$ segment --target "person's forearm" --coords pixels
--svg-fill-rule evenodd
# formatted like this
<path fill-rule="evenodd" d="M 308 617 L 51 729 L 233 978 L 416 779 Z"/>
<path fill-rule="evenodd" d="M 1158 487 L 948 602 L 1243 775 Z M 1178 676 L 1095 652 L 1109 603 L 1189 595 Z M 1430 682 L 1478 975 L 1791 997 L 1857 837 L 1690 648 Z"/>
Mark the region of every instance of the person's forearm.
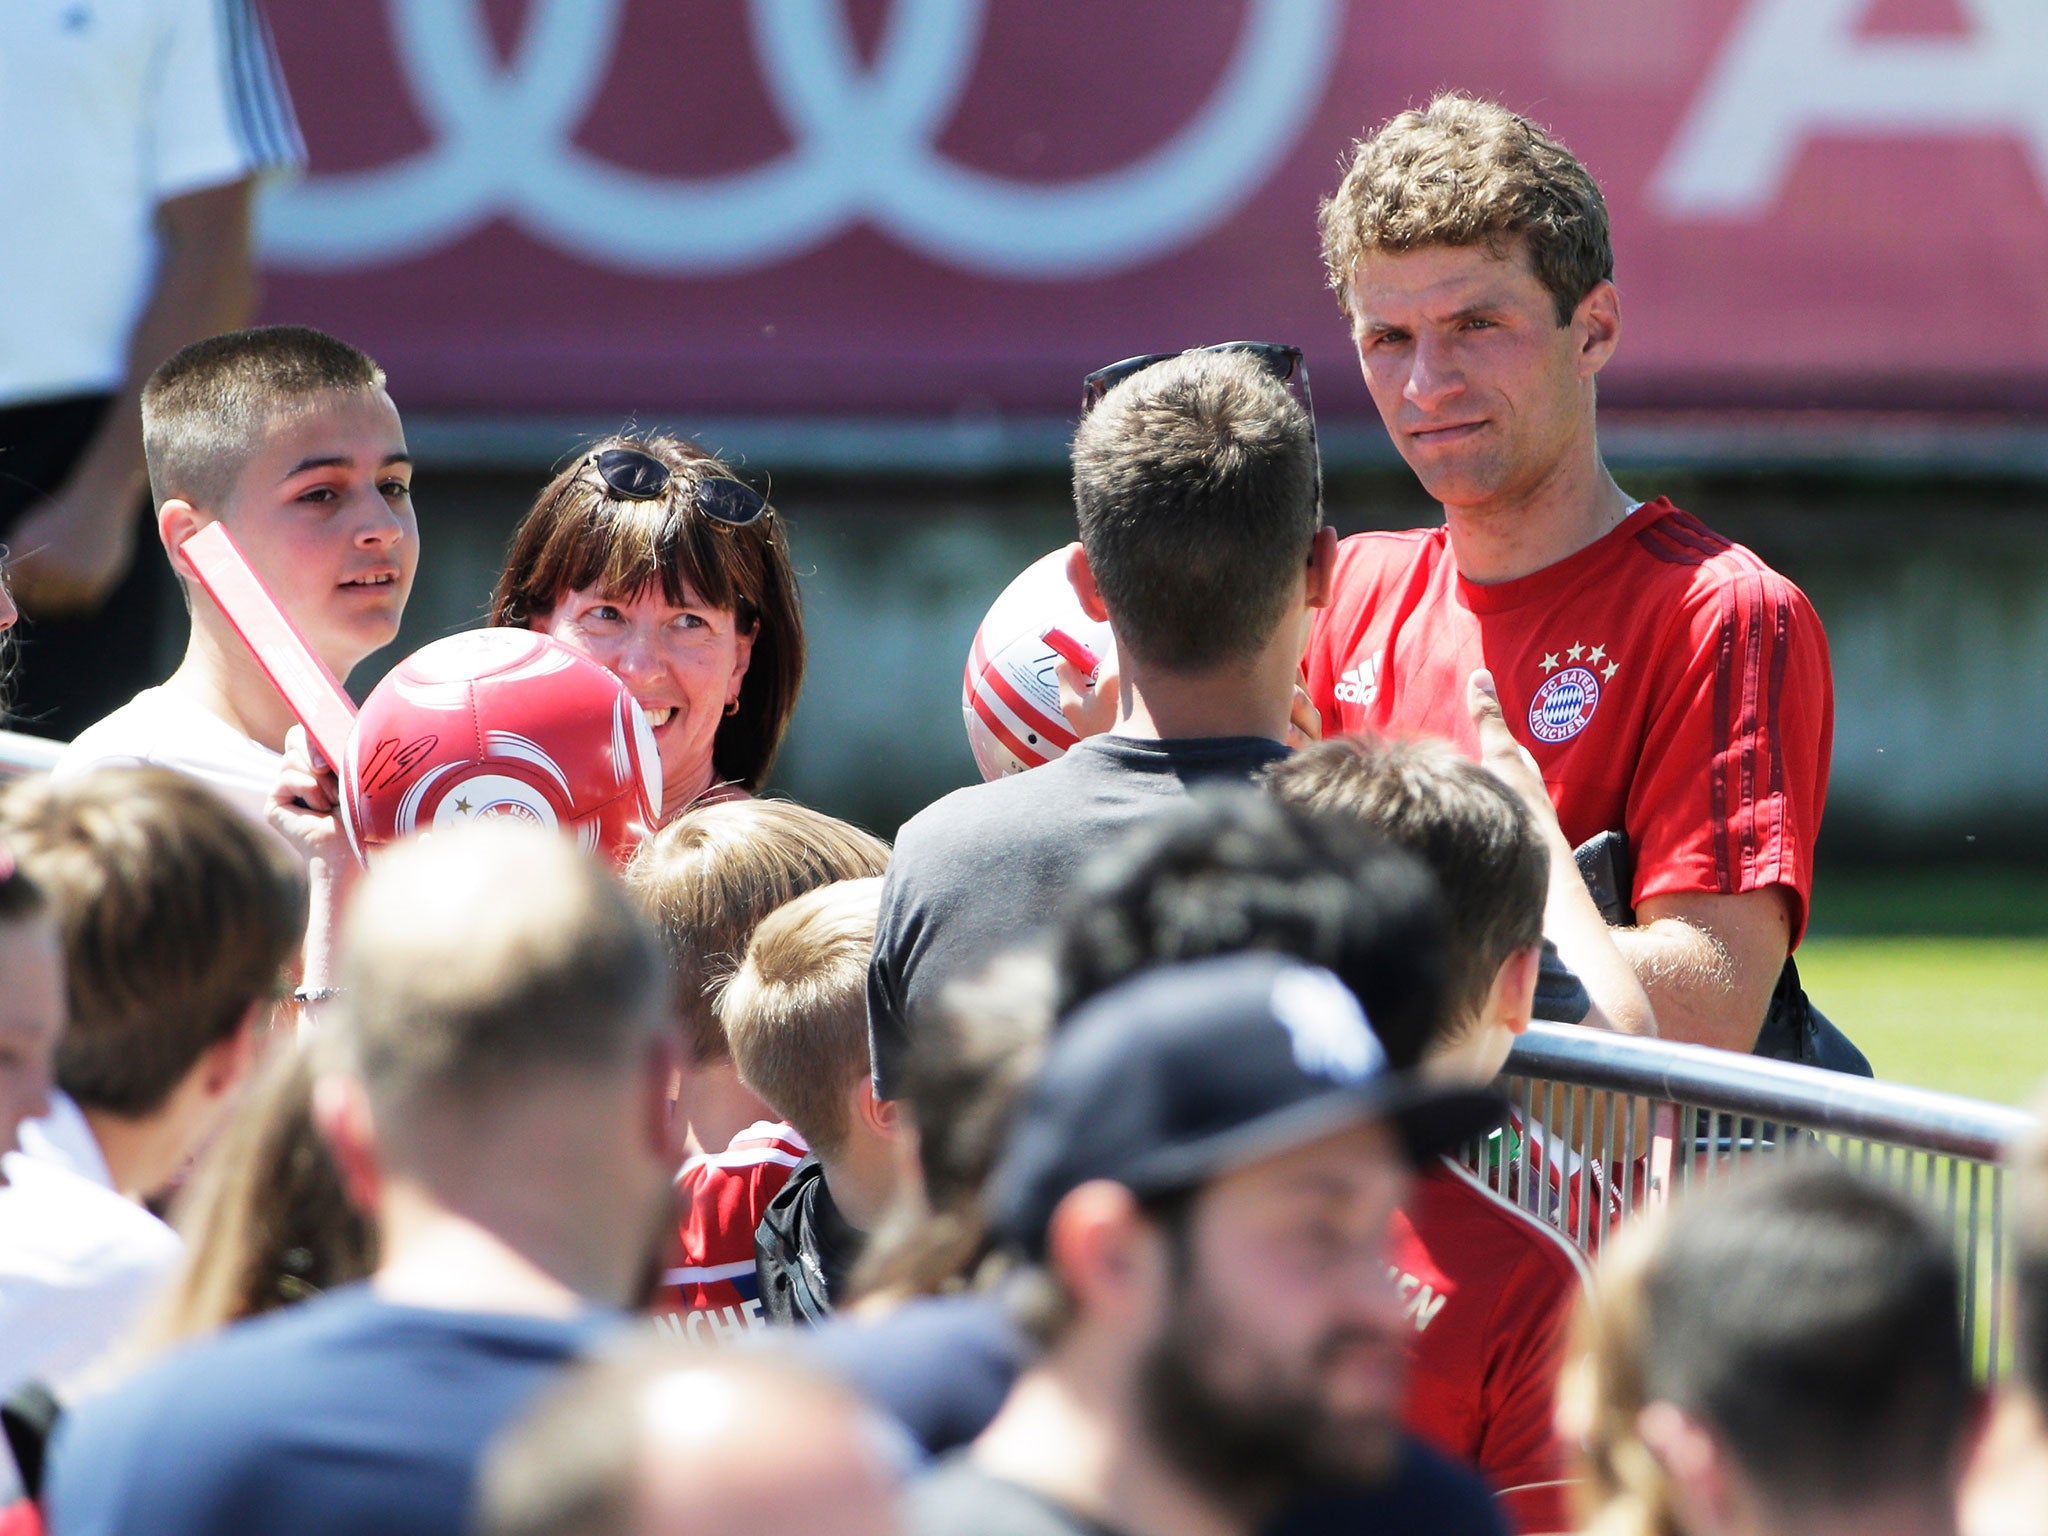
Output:
<path fill-rule="evenodd" d="M 1663 1038 L 1747 1052 L 1753 1048 L 1769 1002 L 1768 987 L 1760 994 L 1742 982 L 1740 970 L 1724 945 L 1708 932 L 1689 923 L 1667 917 L 1636 928 L 1611 930 L 1617 947 L 1641 981 Z"/>
<path fill-rule="evenodd" d="M 78 463 L 66 485 L 95 504 L 126 507 L 139 497 L 146 481 L 139 412 L 140 394 L 151 373 L 170 355 L 191 342 L 246 323 L 254 308 L 256 291 L 249 245 L 249 183 L 242 182 L 190 194 L 167 203 L 158 215 L 162 247 L 155 283 L 129 340 L 125 373 L 111 408 Z"/>
<path fill-rule="evenodd" d="M 1637 971 L 1617 943 L 1617 933 L 1602 916 L 1560 834 L 1551 850 L 1549 890 L 1544 917 L 1544 934 L 1556 947 L 1560 957 L 1584 985 L 1593 1006 L 1584 1023 L 1634 1035 L 1655 1036 L 1660 1033 L 1657 1013 Z"/>

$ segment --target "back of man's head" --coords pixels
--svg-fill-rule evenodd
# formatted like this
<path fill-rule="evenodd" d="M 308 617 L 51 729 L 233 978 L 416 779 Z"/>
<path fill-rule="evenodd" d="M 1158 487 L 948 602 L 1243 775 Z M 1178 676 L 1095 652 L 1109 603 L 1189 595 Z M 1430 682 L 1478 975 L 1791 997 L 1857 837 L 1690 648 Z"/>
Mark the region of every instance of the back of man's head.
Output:
<path fill-rule="evenodd" d="M 776 908 L 823 884 L 883 875 L 891 854 L 888 844 L 852 824 L 792 802 L 758 798 L 716 803 L 683 813 L 640 847 L 625 872 L 626 885 L 661 929 L 669 952 L 677 1006 L 692 1059 L 699 1064 L 724 1063 L 731 1055 L 717 1011 L 718 998 L 743 958 L 755 927 Z"/>
<path fill-rule="evenodd" d="M 585 1076 L 636 1072 L 669 1026 L 660 940 L 611 875 L 569 840 L 537 830 L 493 825 L 447 832 L 398 845 L 380 856 L 351 901 L 343 927 L 337 973 L 341 994 L 331 1023 L 323 1020 L 324 1066 L 358 1077 L 368 1095 L 387 1159 L 403 1165 L 409 1148 L 453 1119 L 472 1121 L 493 1104 Z"/>
<path fill-rule="evenodd" d="M 176 497 L 207 511 L 219 510 L 274 419 L 333 393 L 360 393 L 383 389 L 386 377 L 376 363 L 358 349 L 310 327 L 288 325 L 253 328 L 220 334 L 187 345 L 157 367 L 141 395 L 144 446 L 153 500 L 158 505 Z"/>
<path fill-rule="evenodd" d="M 0 833 L 49 899 L 63 934 L 71 1009 L 55 1061 L 58 1084 L 83 1107 L 134 1120 L 159 1111 L 209 1048 L 236 1035 L 255 1005 L 274 996 L 283 967 L 301 940 L 307 912 L 303 869 L 275 838 L 196 781 L 167 769 L 103 768 L 75 780 L 23 780 L 0 797 Z"/>
<path fill-rule="evenodd" d="M 1114 387 L 1080 423 L 1072 448 L 1074 493 L 1082 545 L 1122 650 L 1153 666 L 1177 673 L 1199 673 L 1256 657 L 1290 615 L 1290 593 L 1302 579 L 1320 522 L 1315 436 L 1307 411 L 1247 354 L 1196 351 L 1151 366 Z"/>
<path fill-rule="evenodd" d="M 1083 869 L 1054 926 L 1059 1015 L 1143 969 L 1245 950 L 1272 951 L 1313 962 L 1335 973 L 1358 996 L 1393 1066 L 1412 1067 L 1441 1028 L 1444 991 L 1444 920 L 1434 880 L 1416 859 L 1372 837 L 1351 819 L 1290 805 L 1248 788 L 1203 790 L 1146 821 Z"/>
<path fill-rule="evenodd" d="M 1760 1495 L 1787 1515 L 1952 1497 L 1973 1408 L 1971 1369 L 1961 1329 L 1961 1286 L 1951 1240 L 1911 1198 L 1819 1160 L 1760 1172 L 1694 1193 L 1678 1205 L 1642 1276 L 1641 1401 L 1673 1404 L 1719 1437 Z"/>
<path fill-rule="evenodd" d="M 1479 1017 L 1501 966 L 1512 954 L 1541 943 L 1549 855 L 1526 808 L 1501 781 L 1442 741 L 1343 737 L 1320 742 L 1270 767 L 1265 777 L 1268 790 L 1285 803 L 1349 819 L 1420 858 L 1437 880 L 1446 907 L 1447 1033 L 1452 1038 Z"/>
<path fill-rule="evenodd" d="M 853 1088 L 869 1073 L 865 980 L 879 911 L 881 879 L 873 877 L 821 886 L 774 910 L 755 930 L 742 965 L 723 990 L 718 1009 L 741 1081 L 797 1130 L 820 1159 L 828 1163 L 842 1150 L 853 1127 L 849 1098 Z"/>
<path fill-rule="evenodd" d="M 718 1536 L 743 1531 L 752 1536 L 889 1536 L 897 1527 L 897 1472 L 882 1428 L 852 1392 L 783 1356 L 767 1351 L 713 1353 L 642 1345 L 578 1367 L 501 1434 L 480 1471 L 477 1530 L 481 1536 Z"/>

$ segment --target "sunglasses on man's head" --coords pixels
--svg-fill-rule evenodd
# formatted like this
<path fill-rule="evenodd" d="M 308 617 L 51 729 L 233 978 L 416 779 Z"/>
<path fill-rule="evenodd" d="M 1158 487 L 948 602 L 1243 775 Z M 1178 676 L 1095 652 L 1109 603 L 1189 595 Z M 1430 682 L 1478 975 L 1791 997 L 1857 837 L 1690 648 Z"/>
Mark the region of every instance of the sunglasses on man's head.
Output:
<path fill-rule="evenodd" d="M 1316 504 L 1319 517 L 1323 506 L 1322 474 L 1313 403 L 1306 364 L 1301 349 L 1292 345 L 1253 341 L 1235 341 L 1188 349 L 1197 352 L 1224 354 L 1240 353 L 1254 359 L 1268 375 L 1296 392 L 1307 415 L 1312 446 L 1316 459 Z M 1186 354 L 1180 353 L 1154 353 L 1130 357 L 1085 374 L 1082 413 L 1084 417 L 1114 388 L 1150 367 Z"/>
<path fill-rule="evenodd" d="M 615 447 L 594 453 L 590 458 L 613 499 L 640 501 L 662 498 L 676 476 L 667 464 L 640 449 Z M 759 520 L 767 510 L 767 501 L 757 490 L 741 481 L 718 473 L 689 476 L 699 508 L 712 520 L 729 527 L 745 527 Z"/>
<path fill-rule="evenodd" d="M 1252 341 L 1238 341 L 1210 345 L 1188 350 L 1210 353 L 1242 353 L 1255 359 L 1268 374 L 1283 384 L 1299 383 L 1305 394 L 1307 387 L 1307 373 L 1301 349 L 1289 345 Z M 1131 357 L 1095 370 L 1084 376 L 1083 416 L 1092 410 L 1111 389 L 1146 369 L 1185 354 L 1176 352 L 1162 352 Z"/>

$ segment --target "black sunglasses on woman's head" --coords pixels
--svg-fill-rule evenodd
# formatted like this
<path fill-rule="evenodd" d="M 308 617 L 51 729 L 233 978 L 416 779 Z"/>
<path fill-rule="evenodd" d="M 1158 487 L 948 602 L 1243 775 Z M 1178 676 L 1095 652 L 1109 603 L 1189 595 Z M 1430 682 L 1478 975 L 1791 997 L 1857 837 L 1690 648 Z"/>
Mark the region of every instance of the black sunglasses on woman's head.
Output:
<path fill-rule="evenodd" d="M 658 499 L 665 494 L 676 476 L 667 464 L 640 449 L 617 447 L 594 452 L 586 464 L 594 463 L 610 498 L 637 501 Z M 759 520 L 767 509 L 767 502 L 757 490 L 738 479 L 716 474 L 689 476 L 699 508 L 712 520 L 729 527 L 745 527 Z"/>

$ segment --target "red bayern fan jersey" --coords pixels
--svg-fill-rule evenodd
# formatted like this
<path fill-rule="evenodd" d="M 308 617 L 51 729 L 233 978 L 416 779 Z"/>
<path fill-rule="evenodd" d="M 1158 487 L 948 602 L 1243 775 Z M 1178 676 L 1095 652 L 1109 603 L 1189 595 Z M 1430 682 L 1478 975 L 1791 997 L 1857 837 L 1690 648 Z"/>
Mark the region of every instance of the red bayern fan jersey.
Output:
<path fill-rule="evenodd" d="M 801 1136 L 787 1123 L 761 1121 L 740 1132 L 724 1152 L 691 1158 L 677 1177 L 678 1225 L 668 1264 L 653 1310 L 663 1329 L 696 1342 L 724 1342 L 738 1339 L 751 1329 L 763 1327 L 753 1238 L 768 1205 L 810 1151 Z"/>

